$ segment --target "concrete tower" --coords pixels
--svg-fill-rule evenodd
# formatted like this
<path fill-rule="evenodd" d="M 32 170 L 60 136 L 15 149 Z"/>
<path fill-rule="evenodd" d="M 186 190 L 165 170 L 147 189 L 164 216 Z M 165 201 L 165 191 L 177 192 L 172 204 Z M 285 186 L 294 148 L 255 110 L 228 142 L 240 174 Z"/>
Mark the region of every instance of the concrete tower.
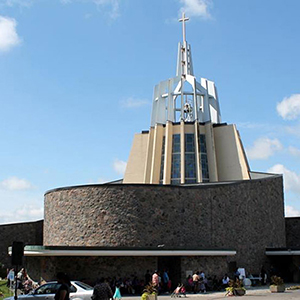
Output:
<path fill-rule="evenodd" d="M 150 130 L 135 135 L 124 178 L 123 183 L 168 184 L 195 184 L 195 183 L 250 179 L 249 174 L 249 168 L 241 140 L 235 125 L 229 125 L 221 122 L 221 115 L 215 83 L 202 77 L 199 83 L 193 73 L 191 46 L 186 42 L 185 22 L 189 20 L 183 12 L 182 18 L 178 21 L 182 22 L 183 36 L 183 42 L 178 45 L 177 71 L 175 77 L 161 82 L 154 88 L 151 122 Z"/>

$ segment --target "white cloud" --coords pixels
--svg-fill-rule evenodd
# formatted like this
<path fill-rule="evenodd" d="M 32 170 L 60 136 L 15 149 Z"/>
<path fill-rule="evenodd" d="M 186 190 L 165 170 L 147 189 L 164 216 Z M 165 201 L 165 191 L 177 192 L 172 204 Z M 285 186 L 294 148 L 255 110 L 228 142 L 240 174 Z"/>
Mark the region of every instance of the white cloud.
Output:
<path fill-rule="evenodd" d="M 180 0 L 180 2 L 183 6 L 180 9 L 180 14 L 185 11 L 186 16 L 189 17 L 195 17 L 210 18 L 211 16 L 209 12 L 209 8 L 213 5 L 212 0 Z"/>
<path fill-rule="evenodd" d="M 280 103 L 278 103 L 276 108 L 278 113 L 283 119 L 288 120 L 293 120 L 297 118 L 300 114 L 300 94 L 294 94 L 289 97 L 285 97 Z"/>
<path fill-rule="evenodd" d="M 24 204 L 18 208 L 13 211 L 1 211 L 0 214 L 0 222 L 1 224 L 8 223 L 25 222 L 43 219 L 44 215 L 44 213 L 43 206 L 39 206 L 34 204 Z"/>
<path fill-rule="evenodd" d="M 280 164 L 277 164 L 267 170 L 268 173 L 283 174 L 284 178 L 284 186 L 286 191 L 292 191 L 290 192 L 300 193 L 300 175 L 286 168 L 284 165 Z"/>
<path fill-rule="evenodd" d="M 291 155 L 298 157 L 300 157 L 300 149 L 292 146 L 289 146 L 288 150 Z"/>
<path fill-rule="evenodd" d="M 120 101 L 120 105 L 124 108 L 138 108 L 143 106 L 150 105 L 150 102 L 148 100 L 144 99 L 139 99 L 131 97 L 128 98 L 124 100 Z"/>
<path fill-rule="evenodd" d="M 282 145 L 278 139 L 260 138 L 255 141 L 254 142 L 253 147 L 246 150 L 249 159 L 266 159 L 273 155 L 276 151 L 279 151 L 283 149 Z"/>
<path fill-rule="evenodd" d="M 98 7 L 101 6 L 110 6 L 111 8 L 109 15 L 111 19 L 115 19 L 119 17 L 120 16 L 119 7 L 119 0 L 92 0 Z"/>
<path fill-rule="evenodd" d="M 4 188 L 3 189 L 15 191 L 16 190 L 25 190 L 32 189 L 33 187 L 33 186 L 29 181 L 24 179 L 20 179 L 14 176 L 0 182 L 0 187 Z"/>
<path fill-rule="evenodd" d="M 286 205 L 285 208 L 285 216 L 288 217 L 296 217 L 300 216 L 300 211 L 291 206 Z"/>
<path fill-rule="evenodd" d="M 0 16 L 0 52 L 2 51 L 4 52 L 9 51 L 12 47 L 16 46 L 21 43 L 21 40 L 16 31 L 16 29 L 17 23 L 15 19 L 7 17 Z"/>
<path fill-rule="evenodd" d="M 69 4 L 76 1 L 77 2 L 91 2 L 95 4 L 99 10 L 103 10 L 101 9 L 105 7 L 110 7 L 109 13 L 108 13 L 110 18 L 112 19 L 116 19 L 117 18 L 120 16 L 120 12 L 119 5 L 120 0 L 59 0 L 64 4 Z"/>
<path fill-rule="evenodd" d="M 1 2 L 0 0 L 0 5 L 8 6 L 13 7 L 11 6 L 17 5 L 23 7 L 28 7 L 32 5 L 33 4 L 33 0 L 2 0 Z"/>
<path fill-rule="evenodd" d="M 297 124 L 293 126 L 287 126 L 284 128 L 286 133 L 292 135 L 297 136 L 295 137 L 300 137 L 300 124 Z"/>
<path fill-rule="evenodd" d="M 116 159 L 113 164 L 113 167 L 116 172 L 121 175 L 124 175 L 127 163 L 121 160 L 117 159 Z"/>
<path fill-rule="evenodd" d="M 251 129 L 264 129 L 266 126 L 266 124 L 261 123 L 245 122 L 241 122 L 237 124 L 238 128 Z"/>

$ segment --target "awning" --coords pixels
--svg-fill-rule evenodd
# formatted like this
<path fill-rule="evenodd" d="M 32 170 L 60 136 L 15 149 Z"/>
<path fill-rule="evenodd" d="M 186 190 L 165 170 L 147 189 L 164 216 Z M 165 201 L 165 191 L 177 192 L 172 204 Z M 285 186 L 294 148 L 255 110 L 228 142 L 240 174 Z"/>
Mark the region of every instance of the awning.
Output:
<path fill-rule="evenodd" d="M 200 249 L 202 250 L 166 249 L 130 249 L 126 248 L 122 249 L 118 248 L 85 247 L 52 246 L 24 246 L 24 256 L 88 256 L 231 256 L 236 255 L 236 251 L 232 250 L 210 250 Z M 11 255 L 11 246 L 9 249 L 9 255 Z"/>
<path fill-rule="evenodd" d="M 300 254 L 300 249 L 267 249 L 265 253 L 268 256 L 299 256 Z"/>

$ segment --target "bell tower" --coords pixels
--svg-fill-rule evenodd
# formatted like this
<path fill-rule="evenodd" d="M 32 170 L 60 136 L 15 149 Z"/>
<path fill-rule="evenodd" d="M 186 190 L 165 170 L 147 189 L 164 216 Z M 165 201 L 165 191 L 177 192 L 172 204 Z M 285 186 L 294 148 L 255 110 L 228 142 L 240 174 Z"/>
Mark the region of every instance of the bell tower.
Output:
<path fill-rule="evenodd" d="M 222 123 L 219 102 L 215 83 L 202 77 L 199 82 L 194 75 L 192 59 L 191 47 L 186 40 L 186 23 L 189 19 L 183 13 L 181 17 L 183 41 L 178 43 L 178 50 L 176 76 L 161 82 L 155 86 L 152 103 L 151 127 L 149 131 L 144 131 L 135 137 L 133 145 L 127 165 L 123 183 L 174 184 L 194 184 L 219 181 L 249 179 L 249 168 L 240 138 L 235 126 Z"/>

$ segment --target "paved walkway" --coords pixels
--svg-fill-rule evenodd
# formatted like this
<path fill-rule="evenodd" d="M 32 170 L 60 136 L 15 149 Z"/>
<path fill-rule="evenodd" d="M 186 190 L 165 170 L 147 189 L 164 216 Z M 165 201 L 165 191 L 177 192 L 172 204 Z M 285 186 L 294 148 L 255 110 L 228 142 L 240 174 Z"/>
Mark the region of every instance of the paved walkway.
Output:
<path fill-rule="evenodd" d="M 300 300 L 300 290 L 287 290 L 283 293 L 272 293 L 269 291 L 269 287 L 257 287 L 251 288 L 247 290 L 246 294 L 241 299 L 257 300 L 296 300 L 296 299 Z M 240 299 L 239 297 L 226 297 L 224 292 L 210 292 L 205 294 L 187 294 L 187 298 L 181 297 L 180 299 L 200 300 L 223 299 Z M 159 295 L 158 300 L 175 300 L 180 298 L 171 298 L 170 295 Z M 130 296 L 126 297 L 125 295 L 124 300 L 137 300 L 141 298 L 137 296 L 134 297 Z"/>

